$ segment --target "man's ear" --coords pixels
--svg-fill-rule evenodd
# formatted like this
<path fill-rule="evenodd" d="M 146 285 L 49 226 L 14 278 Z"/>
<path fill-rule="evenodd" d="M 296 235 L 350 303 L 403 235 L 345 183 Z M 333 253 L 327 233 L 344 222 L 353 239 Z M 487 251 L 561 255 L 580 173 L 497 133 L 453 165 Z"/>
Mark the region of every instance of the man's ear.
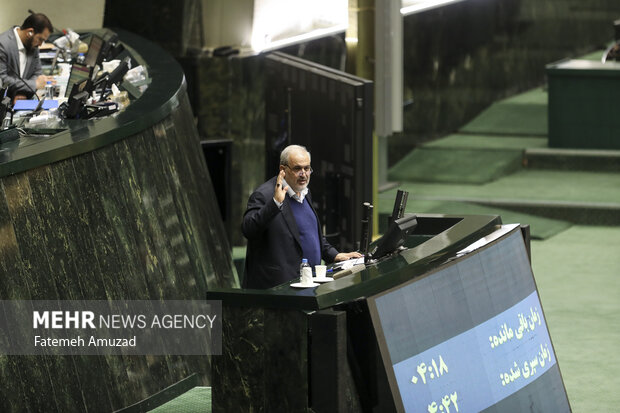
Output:
<path fill-rule="evenodd" d="M 279 165 L 279 171 L 281 171 L 285 169 L 285 166 L 283 165 Z"/>

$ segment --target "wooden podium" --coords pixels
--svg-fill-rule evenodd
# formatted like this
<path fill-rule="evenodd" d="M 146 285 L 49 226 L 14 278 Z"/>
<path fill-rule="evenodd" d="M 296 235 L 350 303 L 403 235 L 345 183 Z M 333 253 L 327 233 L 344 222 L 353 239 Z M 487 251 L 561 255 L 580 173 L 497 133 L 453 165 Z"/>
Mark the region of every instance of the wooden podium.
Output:
<path fill-rule="evenodd" d="M 497 411 L 516 411 L 532 404 L 540 411 L 566 411 L 570 409 L 538 296 L 521 227 L 516 224 L 503 226 L 498 216 L 461 216 L 419 215 L 417 228 L 407 241 L 407 249 L 367 266 L 364 270 L 312 288 L 294 289 L 288 283 L 266 290 L 219 289 L 208 292 L 208 300 L 221 300 L 223 307 L 223 354 L 212 358 L 213 411 L 349 412 L 434 411 L 478 411 L 493 407 Z"/>

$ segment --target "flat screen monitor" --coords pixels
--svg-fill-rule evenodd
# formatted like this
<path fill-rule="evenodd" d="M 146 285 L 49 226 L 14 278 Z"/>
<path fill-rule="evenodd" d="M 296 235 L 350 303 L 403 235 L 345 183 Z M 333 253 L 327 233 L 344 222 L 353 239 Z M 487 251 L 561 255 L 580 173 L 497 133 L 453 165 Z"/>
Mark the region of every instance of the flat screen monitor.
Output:
<path fill-rule="evenodd" d="M 86 92 L 89 97 L 92 90 L 92 81 L 89 79 L 84 79 L 74 84 L 70 93 L 68 97 L 70 99 L 78 94 L 82 92 Z"/>
<path fill-rule="evenodd" d="M 74 119 L 79 118 L 83 110 L 87 100 L 90 95 L 87 91 L 79 92 L 75 86 L 74 89 L 77 93 L 72 93 L 68 100 L 66 109 L 64 112 L 64 118 L 69 119 Z"/>
<path fill-rule="evenodd" d="M 61 55 L 61 51 L 60 49 L 56 49 L 54 53 L 51 64 L 49 68 L 45 67 L 43 69 L 44 74 L 49 75 L 57 75 L 58 73 L 58 60 L 60 53 Z"/>
<path fill-rule="evenodd" d="M 67 88 L 65 93 L 65 97 L 70 97 L 74 85 L 81 82 L 85 80 L 90 80 L 92 74 L 93 68 L 85 65 L 75 63 L 72 66 L 71 71 L 67 85 Z"/>
<path fill-rule="evenodd" d="M 403 217 L 406 209 L 407 202 L 408 196 L 408 191 L 398 190 L 397 193 L 390 222 Z"/>
<path fill-rule="evenodd" d="M 526 411 L 549 412 L 570 412 L 570 407 L 548 329 L 520 228 L 516 227 L 495 240 L 478 249 L 439 267 L 435 271 L 368 298 L 367 302 L 396 410 L 400 412 L 509 412 Z"/>
<path fill-rule="evenodd" d="M 118 35 L 114 32 L 109 30 L 105 30 L 107 31 L 103 35 L 104 44 L 103 48 L 103 58 L 106 60 L 111 60 L 112 58 L 110 55 L 115 46 L 119 43 L 119 39 Z"/>
<path fill-rule="evenodd" d="M 387 230 L 384 235 L 371 245 L 369 250 L 370 258 L 373 260 L 378 260 L 387 256 L 399 250 L 399 249 L 405 242 L 409 234 L 413 232 L 417 226 L 417 219 L 415 214 L 404 214 L 404 216 L 391 222 Z"/>
<path fill-rule="evenodd" d="M 96 65 L 101 63 L 102 59 L 102 47 L 105 41 L 100 37 L 93 34 L 90 43 L 88 51 L 85 58 L 85 65 L 90 67 L 94 67 Z"/>

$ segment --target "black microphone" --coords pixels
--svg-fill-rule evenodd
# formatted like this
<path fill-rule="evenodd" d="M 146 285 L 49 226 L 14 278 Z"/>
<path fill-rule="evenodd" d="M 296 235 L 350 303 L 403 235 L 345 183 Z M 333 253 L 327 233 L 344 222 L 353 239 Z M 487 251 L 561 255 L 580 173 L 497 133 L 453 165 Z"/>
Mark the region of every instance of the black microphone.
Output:
<path fill-rule="evenodd" d="M 40 100 L 36 93 L 36 91 L 31 88 L 26 81 L 22 78 L 20 74 L 15 71 L 11 66 L 7 65 L 5 67 L 13 73 L 13 75 L 17 77 L 32 93 L 37 99 L 38 100 Z M 14 94 L 18 91 L 16 90 L 15 90 L 13 96 L 14 98 Z M 9 89 L 11 89 L 11 86 L 9 86 Z"/>
<path fill-rule="evenodd" d="M 94 81 L 92 87 L 93 87 L 93 91 L 97 89 L 99 85 L 108 80 L 109 75 L 110 74 L 106 71 L 103 72 L 102 71 Z"/>

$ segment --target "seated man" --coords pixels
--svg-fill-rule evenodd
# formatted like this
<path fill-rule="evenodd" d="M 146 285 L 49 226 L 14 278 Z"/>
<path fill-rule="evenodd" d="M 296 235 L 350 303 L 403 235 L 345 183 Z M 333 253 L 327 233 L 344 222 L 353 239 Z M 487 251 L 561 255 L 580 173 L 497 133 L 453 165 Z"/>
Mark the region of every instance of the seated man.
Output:
<path fill-rule="evenodd" d="M 340 253 L 329 244 L 321 232 L 321 226 L 314 208 L 308 187 L 312 170 L 310 163 L 310 154 L 303 146 L 291 145 L 283 150 L 280 157 L 279 174 L 257 188 L 249 198 L 241 229 L 248 240 L 243 288 L 270 288 L 299 277 L 299 269 L 302 258 L 306 258 L 312 267 L 321 263 L 321 259 L 328 263 L 362 257 L 359 252 Z"/>
<path fill-rule="evenodd" d="M 39 47 L 51 34 L 53 27 L 49 19 L 44 14 L 32 14 L 26 18 L 21 27 L 14 27 L 5 32 L 0 34 L 0 79 L 4 87 L 8 87 L 8 94 L 18 100 L 32 97 L 37 89 L 43 89 L 48 81 L 54 81 L 53 77 L 43 75 L 39 55 Z"/>

